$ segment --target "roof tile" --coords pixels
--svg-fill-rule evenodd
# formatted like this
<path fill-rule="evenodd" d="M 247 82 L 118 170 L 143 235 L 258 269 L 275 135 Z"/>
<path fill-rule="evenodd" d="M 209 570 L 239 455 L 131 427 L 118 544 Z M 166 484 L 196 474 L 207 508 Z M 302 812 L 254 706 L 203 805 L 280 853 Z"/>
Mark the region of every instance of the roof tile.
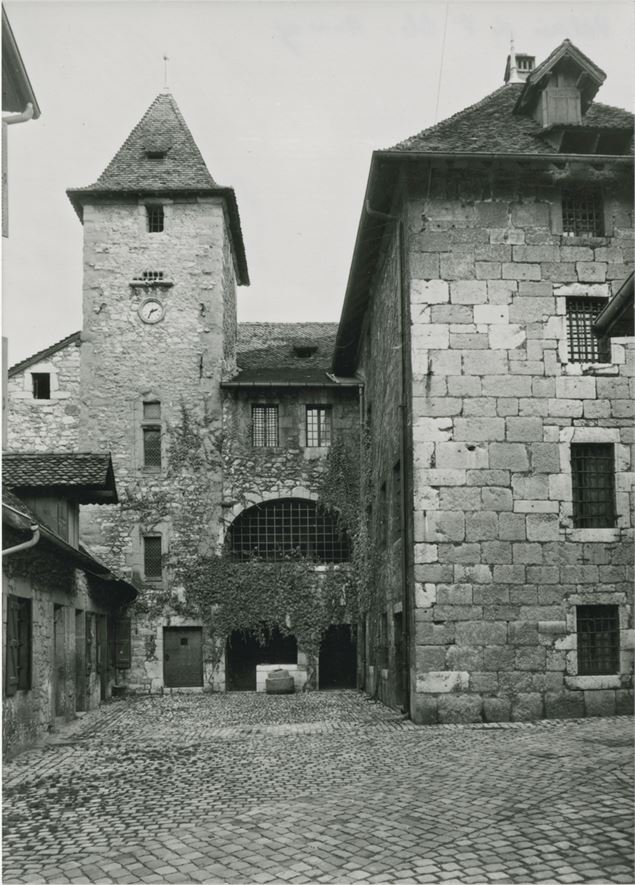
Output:
<path fill-rule="evenodd" d="M 63 488 L 77 492 L 89 490 L 113 492 L 116 502 L 116 490 L 110 454 L 106 453 L 4 453 L 3 458 L 3 482 L 8 489 L 28 488 L 32 489 Z"/>

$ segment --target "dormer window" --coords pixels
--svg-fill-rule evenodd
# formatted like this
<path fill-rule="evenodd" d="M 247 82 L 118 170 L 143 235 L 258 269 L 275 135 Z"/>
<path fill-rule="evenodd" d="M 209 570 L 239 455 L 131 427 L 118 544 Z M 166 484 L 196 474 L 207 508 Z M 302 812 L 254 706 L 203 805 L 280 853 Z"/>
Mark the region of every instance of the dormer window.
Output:
<path fill-rule="evenodd" d="M 160 150 L 146 150 L 145 154 L 147 159 L 156 160 L 161 160 L 166 158 L 167 154 L 167 150 L 163 150 L 159 149 Z"/>
<path fill-rule="evenodd" d="M 318 346 L 314 344 L 295 344 L 293 348 L 294 355 L 299 358 L 307 358 L 315 354 L 318 350 Z"/>

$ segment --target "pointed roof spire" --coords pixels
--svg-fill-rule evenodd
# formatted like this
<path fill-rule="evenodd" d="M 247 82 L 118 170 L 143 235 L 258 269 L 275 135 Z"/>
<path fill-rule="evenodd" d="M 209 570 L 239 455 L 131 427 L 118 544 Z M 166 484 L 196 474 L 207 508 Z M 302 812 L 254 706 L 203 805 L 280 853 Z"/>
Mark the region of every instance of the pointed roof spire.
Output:
<path fill-rule="evenodd" d="M 236 199 L 232 188 L 218 185 L 212 177 L 173 96 L 166 91 L 158 95 L 95 183 L 86 187 L 68 189 L 67 194 L 82 221 L 84 203 L 101 197 L 126 196 L 157 196 L 186 195 L 219 196 L 226 200 L 233 240 L 237 256 L 239 283 L 248 284 L 248 276 Z"/>
<path fill-rule="evenodd" d="M 521 81 L 518 75 L 518 71 L 513 36 L 512 34 L 510 41 L 510 52 L 508 61 L 509 67 L 509 76 L 506 82 L 511 83 L 517 83 Z"/>

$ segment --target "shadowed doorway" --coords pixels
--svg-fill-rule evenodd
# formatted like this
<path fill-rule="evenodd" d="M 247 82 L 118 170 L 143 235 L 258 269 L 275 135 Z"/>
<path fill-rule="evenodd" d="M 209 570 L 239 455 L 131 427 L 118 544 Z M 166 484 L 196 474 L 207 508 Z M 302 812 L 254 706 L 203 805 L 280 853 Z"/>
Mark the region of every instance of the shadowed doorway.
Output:
<path fill-rule="evenodd" d="M 356 644 L 352 635 L 351 626 L 344 623 L 344 625 L 330 625 L 321 643 L 319 659 L 319 689 L 355 688 L 357 664 L 356 659 Z"/>
<path fill-rule="evenodd" d="M 253 634 L 234 631 L 227 643 L 226 652 L 226 685 L 228 691 L 256 691 L 256 665 L 261 664 L 297 664 L 297 643 L 294 636 L 282 636 L 278 629 L 274 629 L 270 634 L 267 642 L 262 646 Z"/>

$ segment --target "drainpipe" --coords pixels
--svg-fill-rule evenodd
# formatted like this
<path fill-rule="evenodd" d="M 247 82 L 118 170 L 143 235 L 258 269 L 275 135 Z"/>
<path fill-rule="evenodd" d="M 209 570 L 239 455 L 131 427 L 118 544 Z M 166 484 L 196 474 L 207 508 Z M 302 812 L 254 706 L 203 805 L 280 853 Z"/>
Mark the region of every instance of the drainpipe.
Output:
<path fill-rule="evenodd" d="M 23 123 L 32 119 L 34 115 L 34 111 L 33 104 L 29 102 L 22 113 L 18 114 L 9 115 L 2 118 L 2 123 L 8 125 Z"/>
<path fill-rule="evenodd" d="M 6 549 L 2 550 L 2 556 L 7 556 L 30 548 L 36 545 L 40 539 L 40 526 L 36 523 L 30 523 L 28 527 L 33 534 L 31 538 L 27 541 Z M 26 521 L 29 522 L 29 517 L 7 504 L 3 504 L 4 508 L 21 517 Z M 15 520 L 16 526 L 23 529 L 27 526 L 19 526 L 18 520 Z"/>
<path fill-rule="evenodd" d="M 405 269 L 406 264 L 403 225 L 400 217 L 372 209 L 368 200 L 365 204 L 365 212 L 370 216 L 397 223 L 395 227 L 397 239 L 398 273 L 399 334 L 401 346 L 401 392 L 399 405 L 400 421 L 400 459 L 402 479 L 401 510 L 402 536 L 402 619 L 405 679 L 404 694 L 404 702 L 405 712 L 410 714 L 410 592 L 410 547 L 409 514 L 406 502 L 411 500 L 410 465 L 408 459 L 408 414 L 406 406 L 406 393 L 408 381 L 408 356 L 406 344 L 406 319 L 408 315 L 408 306 L 406 300 Z"/>

